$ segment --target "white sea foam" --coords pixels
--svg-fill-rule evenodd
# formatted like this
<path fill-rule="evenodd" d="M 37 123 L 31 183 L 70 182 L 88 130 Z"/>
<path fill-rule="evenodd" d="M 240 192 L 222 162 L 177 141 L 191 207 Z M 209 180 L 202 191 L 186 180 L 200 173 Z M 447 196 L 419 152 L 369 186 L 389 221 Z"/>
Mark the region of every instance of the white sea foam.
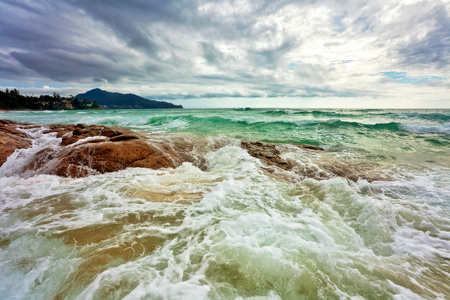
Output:
<path fill-rule="evenodd" d="M 422 125 L 424 126 L 417 125 L 405 124 L 401 124 L 400 123 L 399 128 L 403 130 L 415 133 L 423 134 L 432 133 L 445 134 L 450 135 L 450 124 L 444 125 L 434 126 L 430 126 Z"/>
<path fill-rule="evenodd" d="M 72 229 L 99 224 L 106 224 L 118 217 L 133 213 L 154 211 L 161 217 L 175 216 L 180 212 L 185 212 L 181 224 L 144 224 L 128 226 L 128 230 L 165 238 L 177 236 L 149 256 L 103 271 L 77 296 L 81 299 L 97 298 L 105 287 L 125 279 L 140 282 L 124 295 L 125 299 L 148 296 L 175 299 L 194 297 L 205 300 L 214 295 L 239 297 L 254 285 L 260 285 L 262 293 L 260 299 L 295 298 L 314 286 L 304 281 L 311 276 L 316 280 L 343 278 L 338 290 L 345 290 L 352 280 L 362 281 L 369 287 L 373 280 L 358 273 L 358 268 L 378 268 L 384 261 L 370 249 L 371 239 L 367 240 L 367 226 L 375 225 L 374 232 L 384 233 L 383 224 L 397 212 L 386 213 L 396 207 L 387 206 L 387 200 L 375 200 L 359 194 L 357 186 L 348 185 L 347 180 L 337 179 L 320 182 L 308 180 L 291 187 L 268 178 L 258 168 L 259 162 L 237 147 L 225 147 L 209 155 L 208 172 L 203 172 L 188 163 L 174 170 L 127 169 L 113 174 L 106 174 L 80 179 L 63 180 L 55 176 L 39 176 L 50 184 L 39 195 L 33 189 L 29 189 L 32 198 L 50 198 L 73 191 L 70 202 L 76 207 L 69 215 L 59 214 L 40 215 L 28 228 L 39 228 L 47 232 L 63 227 Z M 393 243 L 386 242 L 397 254 L 392 259 L 400 259 L 403 251 L 398 249 L 408 247 L 410 253 L 430 253 L 417 258 L 428 260 L 440 251 L 445 254 L 447 244 L 425 233 L 420 240 L 424 245 L 417 248 L 417 235 L 403 234 L 401 227 L 393 237 Z M 174 193 L 203 193 L 200 202 L 187 206 L 169 202 L 150 202 L 132 190 L 154 192 L 170 195 Z M 230 267 L 242 280 L 242 287 L 225 287 L 220 284 L 220 271 Z M 10 179 L 9 185 L 33 185 L 32 179 Z M 42 265 L 42 272 L 53 269 L 57 259 Z M 30 275 L 30 286 L 23 295 L 36 288 L 31 283 L 42 275 Z M 390 286 L 388 279 L 384 285 L 370 287 L 379 292 Z M 24 202 L 19 206 L 8 206 L 13 209 L 26 206 L 31 202 Z M 7 237 L 20 228 L 12 226 Z M 320 291 L 326 296 L 335 288 Z M 207 274 L 217 274 L 218 283 Z M 6 291 L 15 295 L 12 289 L 5 287 Z M 409 294 L 403 290 L 396 296 Z M 35 178 L 35 188 L 40 185 Z M 384 259 L 389 266 L 391 259 Z M 119 240 L 129 236 L 122 234 Z M 355 269 L 354 263 L 362 266 Z M 391 225 L 388 220 L 386 230 Z"/>
<path fill-rule="evenodd" d="M 26 129 L 22 129 L 25 133 L 32 137 L 32 144 L 30 148 L 21 149 L 17 149 L 13 154 L 9 156 L 7 160 L 0 168 L 0 177 L 13 176 L 19 173 L 23 173 L 22 168 L 28 164 L 33 159 L 33 155 L 46 148 L 55 149 L 60 145 L 61 139 L 56 137 L 57 133 L 42 133 L 47 129 L 44 127 L 36 127 L 38 128 Z M 33 171 L 29 171 L 25 173 L 24 172 L 23 176 L 33 176 Z"/>

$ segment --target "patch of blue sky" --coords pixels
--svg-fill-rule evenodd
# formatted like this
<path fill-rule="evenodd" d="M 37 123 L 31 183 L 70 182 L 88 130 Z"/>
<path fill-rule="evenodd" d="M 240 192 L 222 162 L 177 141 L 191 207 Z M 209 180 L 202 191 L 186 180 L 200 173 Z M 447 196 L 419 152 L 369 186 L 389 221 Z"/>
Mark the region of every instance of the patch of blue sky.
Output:
<path fill-rule="evenodd" d="M 341 33 L 345 31 L 347 28 L 348 27 L 344 25 L 343 20 L 348 17 L 348 13 L 346 10 L 341 14 L 336 16 L 331 20 L 331 24 L 334 30 Z"/>
<path fill-rule="evenodd" d="M 331 65 L 344 64 L 346 64 L 352 62 L 352 60 L 335 60 L 337 61 L 333 61 L 329 64 Z"/>
<path fill-rule="evenodd" d="M 361 29 L 361 32 L 369 31 L 372 30 L 373 27 L 371 23 L 368 19 L 367 17 L 360 17 L 354 21 L 354 23 L 357 27 Z"/>
<path fill-rule="evenodd" d="M 301 62 L 292 62 L 288 64 L 288 69 L 292 71 L 296 69 Z"/>
<path fill-rule="evenodd" d="M 445 78 L 437 76 L 430 76 L 414 77 L 408 76 L 407 72 L 401 72 L 392 71 L 388 72 L 382 72 L 378 74 L 380 75 L 389 77 L 396 83 L 407 84 L 416 85 L 420 85 L 425 84 L 431 82 L 435 82 L 444 80 Z"/>

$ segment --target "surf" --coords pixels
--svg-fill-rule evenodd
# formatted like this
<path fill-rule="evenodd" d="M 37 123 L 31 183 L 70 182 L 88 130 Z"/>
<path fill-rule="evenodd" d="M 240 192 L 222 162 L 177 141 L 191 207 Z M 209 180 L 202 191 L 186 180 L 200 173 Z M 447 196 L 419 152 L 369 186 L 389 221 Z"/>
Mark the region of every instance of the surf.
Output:
<path fill-rule="evenodd" d="M 450 287 L 444 283 L 449 276 L 450 242 L 450 164 L 448 148 L 449 137 L 446 131 L 422 128 L 446 128 L 445 111 L 424 112 L 371 110 L 315 112 L 299 110 L 300 114 L 276 113 L 271 109 L 230 110 L 136 111 L 98 111 L 50 113 L 46 112 L 11 112 L 1 116 L 20 121 L 30 121 L 42 124 L 28 131 L 34 142 L 30 148 L 15 151 L 0 168 L 0 291 L 2 299 L 25 298 L 113 299 L 159 298 L 166 299 L 326 299 L 352 298 L 378 299 L 407 298 L 444 299 L 450 292 Z M 173 151 L 178 151 L 185 160 L 176 167 L 158 169 L 128 168 L 119 171 L 74 178 L 38 173 L 22 173 L 20 169 L 33 154 L 50 147 L 60 147 L 61 138 L 45 130 L 48 123 L 119 125 L 132 129 L 149 143 L 164 143 Z M 299 146 L 302 142 L 315 144 L 323 149 Z M 242 143 L 260 147 L 249 151 Z M 403 124 L 416 127 L 402 128 Z"/>

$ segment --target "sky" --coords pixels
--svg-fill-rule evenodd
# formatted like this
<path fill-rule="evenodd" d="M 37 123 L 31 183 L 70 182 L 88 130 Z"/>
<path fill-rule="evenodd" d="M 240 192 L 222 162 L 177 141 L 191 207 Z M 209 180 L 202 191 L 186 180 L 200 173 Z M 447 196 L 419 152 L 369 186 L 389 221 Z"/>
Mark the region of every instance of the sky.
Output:
<path fill-rule="evenodd" d="M 75 95 L 97 87 L 112 92 L 132 93 L 151 99 L 167 101 L 188 107 L 256 107 L 377 108 L 450 108 L 450 0 L 370 0 L 366 1 L 344 0 L 238 0 L 234 1 L 180 0 L 64 0 L 0 0 L 0 89 L 17 88 L 21 94 L 32 95 L 59 93 L 64 96 Z"/>

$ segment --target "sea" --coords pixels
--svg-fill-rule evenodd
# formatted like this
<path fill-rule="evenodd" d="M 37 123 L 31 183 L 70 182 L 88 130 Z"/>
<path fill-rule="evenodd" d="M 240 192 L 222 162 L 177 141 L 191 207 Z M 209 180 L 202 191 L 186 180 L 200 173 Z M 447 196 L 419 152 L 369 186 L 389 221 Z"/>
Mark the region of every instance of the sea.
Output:
<path fill-rule="evenodd" d="M 31 148 L 16 151 L 0 169 L 0 299 L 311 299 L 450 299 L 450 110 L 241 109 L 116 110 L 66 111 L 13 111 L 0 114 L 0 118 L 41 124 L 42 128 L 26 129 L 35 139 Z M 55 134 L 45 133 L 45 123 L 94 124 L 125 127 L 145 134 L 149 141 L 186 142 L 192 159 L 175 168 L 161 169 L 128 168 L 117 172 L 93 175 L 83 178 L 68 178 L 42 174 L 20 175 L 11 171 L 25 161 L 27 156 L 43 148 L 57 147 L 61 141 Z M 306 171 L 277 170 L 241 147 L 242 142 L 264 142 L 275 146 L 283 159 L 294 161 Z M 323 151 L 299 147 L 298 143 L 322 147 Z M 347 173 L 366 174 L 350 180 Z"/>

